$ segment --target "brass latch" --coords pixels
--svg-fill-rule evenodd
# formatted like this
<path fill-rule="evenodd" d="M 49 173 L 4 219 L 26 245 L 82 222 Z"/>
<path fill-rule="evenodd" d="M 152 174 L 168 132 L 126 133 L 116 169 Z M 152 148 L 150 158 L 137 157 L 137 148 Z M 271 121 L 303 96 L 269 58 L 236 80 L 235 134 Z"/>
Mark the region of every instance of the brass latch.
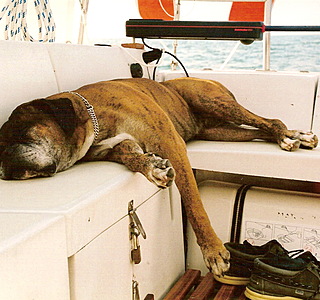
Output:
<path fill-rule="evenodd" d="M 139 290 L 138 286 L 138 282 L 133 280 L 132 285 L 132 300 L 140 300 Z"/>
<path fill-rule="evenodd" d="M 139 264 L 141 261 L 141 252 L 138 238 L 140 234 L 145 240 L 146 238 L 146 233 L 136 212 L 136 208 L 133 208 L 133 200 L 131 200 L 128 205 L 128 213 L 130 221 L 129 227 L 129 231 L 131 244 L 131 259 L 134 264 Z"/>

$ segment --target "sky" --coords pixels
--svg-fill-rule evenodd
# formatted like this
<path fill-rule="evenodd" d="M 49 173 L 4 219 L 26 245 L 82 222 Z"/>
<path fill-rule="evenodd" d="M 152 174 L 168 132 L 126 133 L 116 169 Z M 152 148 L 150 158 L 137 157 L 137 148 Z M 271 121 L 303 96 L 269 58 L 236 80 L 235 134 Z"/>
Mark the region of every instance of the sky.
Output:
<path fill-rule="evenodd" d="M 105 38 L 120 38 L 125 37 L 125 30 L 124 25 L 125 21 L 131 18 L 140 18 L 136 2 L 138 0 L 90 0 L 88 16 L 88 35 L 92 38 L 97 38 L 103 34 Z M 275 0 L 272 15 L 272 25 L 320 25 L 320 0 Z M 205 1 L 185 1 L 181 0 L 181 20 L 193 20 L 214 21 L 227 20 L 231 3 L 226 2 L 222 3 Z"/>

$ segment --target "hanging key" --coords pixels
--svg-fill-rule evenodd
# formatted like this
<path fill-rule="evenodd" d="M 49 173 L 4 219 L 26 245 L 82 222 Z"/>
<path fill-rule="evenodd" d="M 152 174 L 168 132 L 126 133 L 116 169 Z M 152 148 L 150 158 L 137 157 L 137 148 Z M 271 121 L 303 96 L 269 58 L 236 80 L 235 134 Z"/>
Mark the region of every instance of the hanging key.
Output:
<path fill-rule="evenodd" d="M 140 233 L 138 231 L 133 222 L 132 221 L 130 225 L 130 229 L 131 249 L 131 259 L 134 264 L 139 264 L 141 261 L 141 252 L 138 237 Z"/>

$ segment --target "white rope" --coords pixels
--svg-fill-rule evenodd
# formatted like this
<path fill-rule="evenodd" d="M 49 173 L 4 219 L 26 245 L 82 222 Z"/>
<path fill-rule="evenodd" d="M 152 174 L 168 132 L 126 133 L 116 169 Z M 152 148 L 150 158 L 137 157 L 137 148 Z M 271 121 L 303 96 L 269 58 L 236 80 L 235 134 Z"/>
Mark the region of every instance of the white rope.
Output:
<path fill-rule="evenodd" d="M 172 18 L 174 18 L 174 15 L 172 15 L 169 13 L 167 11 L 163 5 L 162 2 L 162 0 L 159 0 L 159 3 L 161 7 L 165 14 Z"/>
<path fill-rule="evenodd" d="M 0 21 L 5 17 L 6 22 L 4 30 L 4 36 L 6 40 L 12 39 L 13 40 L 18 40 L 46 42 L 53 42 L 55 39 L 55 25 L 51 9 L 50 10 L 49 0 L 33 0 L 34 4 L 37 15 L 37 21 L 39 30 L 38 33 L 38 40 L 36 40 L 29 34 L 27 22 L 27 0 L 8 0 L 0 12 Z"/>
<path fill-rule="evenodd" d="M 231 51 L 228 56 L 224 62 L 220 67 L 219 70 L 223 70 L 225 67 L 229 62 L 234 55 L 240 45 L 241 42 L 240 41 L 236 42 L 236 43 L 234 47 Z"/>
<path fill-rule="evenodd" d="M 79 0 L 81 17 L 80 18 L 80 25 L 78 39 L 78 44 L 83 44 L 84 34 L 88 32 L 86 31 L 87 21 L 87 16 L 89 4 L 89 0 Z"/>

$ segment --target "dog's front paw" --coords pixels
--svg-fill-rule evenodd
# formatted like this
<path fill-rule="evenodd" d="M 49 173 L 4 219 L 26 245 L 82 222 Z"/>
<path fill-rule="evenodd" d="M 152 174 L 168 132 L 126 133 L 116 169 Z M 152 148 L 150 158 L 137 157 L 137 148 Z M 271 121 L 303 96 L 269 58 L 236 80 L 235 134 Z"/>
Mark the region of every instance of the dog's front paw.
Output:
<path fill-rule="evenodd" d="M 205 263 L 208 269 L 215 275 L 220 277 L 221 276 L 227 271 L 229 270 L 230 264 L 230 254 L 228 250 L 226 250 L 226 249 L 222 243 L 218 243 L 220 244 L 212 247 L 201 248 Z"/>
<path fill-rule="evenodd" d="M 175 172 L 169 160 L 168 159 L 164 159 L 154 154 L 147 154 L 151 157 L 150 158 L 151 167 L 148 175 L 148 179 L 154 183 L 159 187 L 161 188 L 165 188 L 171 186 L 175 177 Z"/>

